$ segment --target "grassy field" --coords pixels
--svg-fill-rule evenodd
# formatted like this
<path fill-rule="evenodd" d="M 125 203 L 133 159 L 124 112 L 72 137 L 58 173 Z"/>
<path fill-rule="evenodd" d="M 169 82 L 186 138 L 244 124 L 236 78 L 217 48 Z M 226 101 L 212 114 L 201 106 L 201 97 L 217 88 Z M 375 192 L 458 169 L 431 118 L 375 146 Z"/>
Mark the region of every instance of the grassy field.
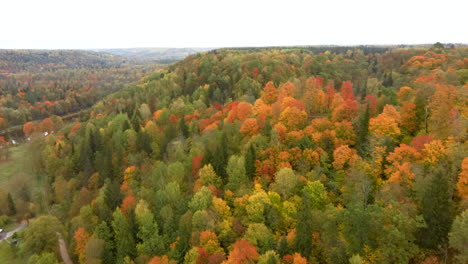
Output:
<path fill-rule="evenodd" d="M 10 158 L 7 160 L 0 160 L 0 188 L 5 187 L 14 176 L 21 174 L 29 174 L 31 171 L 31 167 L 28 161 L 27 154 L 27 143 L 21 145 L 10 148 Z"/>

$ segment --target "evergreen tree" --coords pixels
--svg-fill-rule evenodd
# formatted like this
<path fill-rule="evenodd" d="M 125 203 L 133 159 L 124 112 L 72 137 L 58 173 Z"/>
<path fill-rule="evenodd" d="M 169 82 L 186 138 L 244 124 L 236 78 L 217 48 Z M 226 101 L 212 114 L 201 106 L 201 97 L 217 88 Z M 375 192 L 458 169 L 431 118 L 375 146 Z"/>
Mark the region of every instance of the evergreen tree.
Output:
<path fill-rule="evenodd" d="M 132 232 L 132 227 L 129 222 L 125 215 L 124 215 L 118 207 L 113 213 L 113 217 L 112 226 L 114 235 L 116 258 L 116 263 L 120 264 L 124 263 L 124 259 L 127 255 L 132 258 L 135 257 L 136 250 L 135 249 L 135 243 L 134 238 Z"/>
<path fill-rule="evenodd" d="M 279 241 L 277 249 L 277 251 L 281 257 L 285 256 L 285 255 L 289 254 L 289 246 L 286 237 L 282 237 Z"/>
<path fill-rule="evenodd" d="M 7 196 L 8 211 L 8 215 L 11 216 L 16 214 L 16 207 L 12 197 L 10 193 L 8 193 Z"/>
<path fill-rule="evenodd" d="M 256 153 L 254 148 L 252 144 L 251 144 L 247 151 L 245 158 L 245 170 L 248 178 L 251 180 L 254 178 L 256 170 L 255 165 L 256 157 Z"/>
<path fill-rule="evenodd" d="M 108 225 L 103 221 L 102 223 L 97 226 L 95 231 L 94 232 L 95 235 L 100 239 L 104 241 L 103 249 L 102 254 L 102 263 L 115 263 L 115 257 L 113 252 L 114 246 L 112 238 L 112 233 Z"/>
<path fill-rule="evenodd" d="M 360 156 L 363 157 L 368 153 L 367 147 L 369 130 L 369 124 L 370 116 L 369 105 L 367 104 L 365 111 L 362 111 L 360 117 L 359 115 L 358 124 L 358 135 L 356 144 L 356 148 Z"/>
<path fill-rule="evenodd" d="M 212 164 L 215 171 L 217 175 L 218 175 L 222 178 L 224 183 L 226 183 L 227 179 L 226 167 L 228 159 L 228 141 L 227 137 L 225 133 L 222 133 L 219 146 L 218 146 L 214 155 L 212 153 Z"/>
<path fill-rule="evenodd" d="M 440 168 L 435 171 L 432 179 L 423 196 L 421 203 L 422 214 L 426 224 L 426 226 L 420 229 L 419 236 L 419 244 L 424 247 L 433 249 L 437 249 L 440 246 L 446 246 L 448 241 L 448 233 L 452 224 L 451 207 L 451 198 L 449 186 L 450 180 L 444 173 L 442 169 Z"/>
<path fill-rule="evenodd" d="M 183 138 L 188 138 L 189 136 L 189 130 L 187 124 L 186 125 L 184 117 L 181 117 L 179 121 L 179 127 L 180 133 L 185 137 Z"/>
<path fill-rule="evenodd" d="M 302 199 L 301 204 L 298 211 L 297 218 L 296 235 L 294 241 L 294 250 L 299 253 L 303 256 L 307 258 L 311 255 L 312 249 L 312 199 L 307 191 L 303 191 Z"/>

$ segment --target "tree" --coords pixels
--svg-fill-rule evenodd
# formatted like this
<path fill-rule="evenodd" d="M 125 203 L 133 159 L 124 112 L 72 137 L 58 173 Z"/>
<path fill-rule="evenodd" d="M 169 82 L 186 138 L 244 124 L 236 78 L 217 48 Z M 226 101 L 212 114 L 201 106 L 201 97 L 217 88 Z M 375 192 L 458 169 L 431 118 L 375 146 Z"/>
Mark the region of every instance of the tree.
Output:
<path fill-rule="evenodd" d="M 159 228 L 157 223 L 153 215 L 149 209 L 147 204 L 144 200 L 140 200 L 136 207 L 135 211 L 136 219 L 138 226 L 138 230 L 137 237 L 142 241 L 136 245 L 139 255 L 153 256 L 163 254 L 165 249 L 164 247 L 163 238 L 159 234 Z"/>
<path fill-rule="evenodd" d="M 24 241 L 23 248 L 25 255 L 38 254 L 45 252 L 54 252 L 58 255 L 58 234 L 65 234 L 64 229 L 62 225 L 57 218 L 53 216 L 45 215 L 46 216 L 41 216 L 32 222 L 25 230 L 24 237 Z"/>
<path fill-rule="evenodd" d="M 241 127 L 239 131 L 244 135 L 251 136 L 253 136 L 259 133 L 260 131 L 258 123 L 256 118 L 248 118 L 243 122 Z"/>
<path fill-rule="evenodd" d="M 350 148 L 346 145 L 342 145 L 334 150 L 333 154 L 334 162 L 331 164 L 337 169 L 344 169 L 348 166 L 354 164 L 354 163 L 357 159 L 358 158 L 356 150 Z"/>
<path fill-rule="evenodd" d="M 453 223 L 451 230 L 449 234 L 449 243 L 451 248 L 457 250 L 458 255 L 454 258 L 460 263 L 468 263 L 468 249 L 467 245 L 468 241 L 468 210 L 464 210 L 460 215 L 456 217 Z"/>
<path fill-rule="evenodd" d="M 449 185 L 450 180 L 447 177 L 442 168 L 437 168 L 432 176 L 432 178 L 424 193 L 421 203 L 422 214 L 426 223 L 426 227 L 421 228 L 419 231 L 419 244 L 424 247 L 432 249 L 436 249 L 440 246 L 446 247 L 448 240 L 448 232 L 450 231 L 450 227 L 452 223 L 451 210 L 451 203 Z"/>
<path fill-rule="evenodd" d="M 8 215 L 11 216 L 15 215 L 17 211 L 16 212 L 16 207 L 13 199 L 10 193 L 8 193 L 7 196 L 8 211 Z"/>
<path fill-rule="evenodd" d="M 455 103 L 457 96 L 457 92 L 455 87 L 451 85 L 438 85 L 434 94 L 431 98 L 431 101 L 429 105 L 430 112 L 429 123 L 429 131 L 433 134 L 438 138 L 443 139 L 451 135 L 453 127 L 453 118 L 451 115 L 453 108 L 454 110 Z"/>
<path fill-rule="evenodd" d="M 274 246 L 274 239 L 273 235 L 269 229 L 262 223 L 253 223 L 249 225 L 247 230 L 243 238 L 250 242 L 253 246 L 257 247 L 261 254 L 262 253 L 268 251 L 266 250 L 271 250 Z"/>
<path fill-rule="evenodd" d="M 278 96 L 278 92 L 276 87 L 274 85 L 271 81 L 267 83 L 263 89 L 262 95 L 262 99 L 265 103 L 270 105 L 276 102 Z"/>
<path fill-rule="evenodd" d="M 296 235 L 294 239 L 294 250 L 307 258 L 311 256 L 312 250 L 312 231 L 312 210 L 313 206 L 312 202 L 312 198 L 308 192 L 304 190 L 302 194 L 302 198 L 301 203 L 298 210 L 296 231 Z"/>
<path fill-rule="evenodd" d="M 350 100 L 354 101 L 355 99 L 355 97 L 353 91 L 353 86 L 352 82 L 348 81 L 343 81 L 341 89 L 341 93 L 343 97 L 344 100 Z"/>
<path fill-rule="evenodd" d="M 23 132 L 26 137 L 28 137 L 34 132 L 35 128 L 35 124 L 32 122 L 28 122 L 23 125 Z"/>
<path fill-rule="evenodd" d="M 409 102 L 405 102 L 401 108 L 401 127 L 405 129 L 410 135 L 414 135 L 417 131 L 419 126 L 417 118 L 416 105 L 413 103 Z"/>
<path fill-rule="evenodd" d="M 468 200 L 468 157 L 465 157 L 463 161 L 462 160 L 461 170 L 456 186 L 458 193 L 462 199 L 464 199 Z"/>
<path fill-rule="evenodd" d="M 277 192 L 282 195 L 283 199 L 287 200 L 298 182 L 298 178 L 295 174 L 293 170 L 290 168 L 282 168 L 276 173 L 275 178 L 275 187 L 274 185 L 276 192 Z"/>
<path fill-rule="evenodd" d="M 226 264 L 252 264 L 256 263 L 259 257 L 259 255 L 256 248 L 250 244 L 247 240 L 239 240 L 234 243 L 233 248 L 229 254 Z"/>
<path fill-rule="evenodd" d="M 211 206 L 213 197 L 212 198 L 212 193 L 208 188 L 204 186 L 198 191 L 194 194 L 191 200 L 188 205 L 190 209 L 194 212 L 204 210 Z"/>
<path fill-rule="evenodd" d="M 364 157 L 367 152 L 367 148 L 368 138 L 369 129 L 370 111 L 369 104 L 367 104 L 364 112 L 362 110 L 358 120 L 358 129 L 357 133 L 358 135 L 356 144 L 356 148 L 361 157 Z"/>
<path fill-rule="evenodd" d="M 75 232 L 73 237 L 74 237 L 76 243 L 75 252 L 79 257 L 80 263 L 84 262 L 86 257 L 85 254 L 86 246 L 89 240 L 90 240 L 90 236 L 86 231 L 84 228 L 78 228 Z"/>
<path fill-rule="evenodd" d="M 130 224 L 128 220 L 121 210 L 117 208 L 114 212 L 113 215 L 112 227 L 113 229 L 115 243 L 116 257 L 116 263 L 120 264 L 124 263 L 124 258 L 128 256 L 131 257 L 135 257 L 136 250 L 135 249 L 135 244 L 132 229 L 133 228 Z"/>
<path fill-rule="evenodd" d="M 36 254 L 32 256 L 28 259 L 28 264 L 57 264 L 59 263 L 56 256 L 52 253 L 48 252 L 45 252 L 37 256 Z"/>
<path fill-rule="evenodd" d="M 248 178 L 246 174 L 245 162 L 244 157 L 234 155 L 229 158 L 228 166 L 227 164 L 228 184 L 226 185 L 226 189 L 230 189 L 231 190 L 236 191 L 242 186 L 247 184 L 248 182 Z"/>
<path fill-rule="evenodd" d="M 271 250 L 269 250 L 259 257 L 258 264 L 281 264 L 280 257 L 275 251 Z"/>
<path fill-rule="evenodd" d="M 253 144 L 250 144 L 250 145 L 245 156 L 245 169 L 247 177 L 251 180 L 254 178 L 256 170 L 255 166 L 256 156 L 255 147 L 254 149 Z"/>

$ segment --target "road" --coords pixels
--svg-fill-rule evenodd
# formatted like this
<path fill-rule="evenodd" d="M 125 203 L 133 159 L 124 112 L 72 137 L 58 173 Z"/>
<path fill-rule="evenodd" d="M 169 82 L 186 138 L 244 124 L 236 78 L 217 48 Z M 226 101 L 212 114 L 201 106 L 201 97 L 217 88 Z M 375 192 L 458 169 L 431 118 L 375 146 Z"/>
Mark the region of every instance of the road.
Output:
<path fill-rule="evenodd" d="M 59 247 L 62 260 L 63 260 L 64 264 L 73 264 L 73 263 L 69 255 L 66 244 L 60 233 L 57 232 L 58 239 L 59 243 Z"/>
<path fill-rule="evenodd" d="M 18 227 L 11 231 L 5 232 L 0 233 L 0 241 L 5 240 L 11 237 L 17 232 L 18 232 L 27 227 L 27 223 L 26 221 L 22 221 L 22 222 Z"/>

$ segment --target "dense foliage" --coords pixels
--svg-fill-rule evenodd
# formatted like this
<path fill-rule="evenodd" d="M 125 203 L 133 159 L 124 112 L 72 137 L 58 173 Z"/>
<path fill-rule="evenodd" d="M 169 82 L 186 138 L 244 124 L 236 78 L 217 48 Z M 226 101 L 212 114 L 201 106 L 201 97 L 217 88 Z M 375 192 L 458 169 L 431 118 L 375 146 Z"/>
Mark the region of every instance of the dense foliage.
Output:
<path fill-rule="evenodd" d="M 103 53 L 98 53 L 87 51 L 40 51 L 18 50 L 0 50 L 0 130 L 13 126 L 22 125 L 28 121 L 41 120 L 52 115 L 63 116 L 88 108 L 106 95 L 121 89 L 127 84 L 138 80 L 148 73 L 156 69 L 157 65 L 142 64 L 135 61 L 129 61 L 125 58 Z"/>
<path fill-rule="evenodd" d="M 57 220 L 57 232 L 63 232 L 80 263 L 404 263 L 466 262 L 467 257 L 468 161 L 467 154 L 468 48 L 447 49 L 436 46 L 430 49 L 391 49 L 377 54 L 356 49 L 340 52 L 315 53 L 307 49 L 225 49 L 195 55 L 143 78 L 140 83 L 115 93 L 94 105 L 88 121 L 66 125 L 59 133 L 32 142 L 44 148 L 36 157 L 36 171 L 45 177 L 45 191 L 35 200 L 24 201 L 20 194 L 13 193 L 16 204 L 31 203 L 9 213 L 21 218 L 47 213 Z M 43 254 L 57 253 L 44 245 L 44 249 L 18 252 L 18 256 L 28 258 L 51 257 Z M 35 245 L 28 236 L 23 236 L 25 249 Z"/>

